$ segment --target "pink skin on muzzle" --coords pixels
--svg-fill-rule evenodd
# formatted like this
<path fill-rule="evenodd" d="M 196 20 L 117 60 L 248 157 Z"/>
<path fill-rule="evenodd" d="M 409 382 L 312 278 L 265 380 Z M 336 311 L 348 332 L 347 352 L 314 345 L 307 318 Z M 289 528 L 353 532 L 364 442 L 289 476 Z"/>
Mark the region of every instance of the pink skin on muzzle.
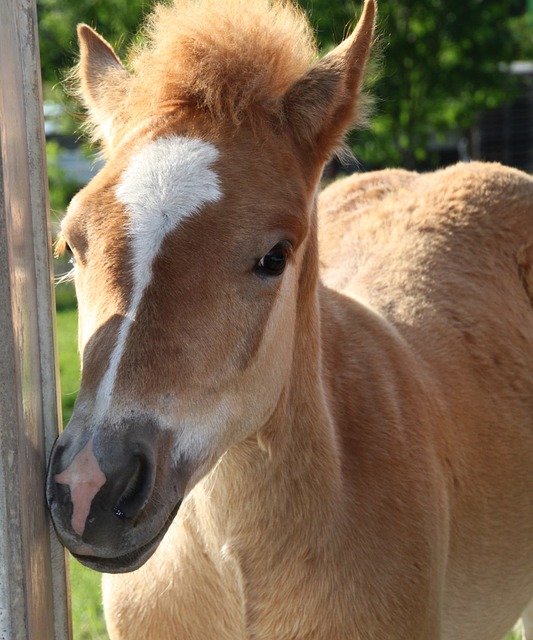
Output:
<path fill-rule="evenodd" d="M 81 537 L 85 529 L 86 521 L 90 511 L 93 499 L 106 482 L 106 476 L 102 471 L 93 452 L 93 438 L 91 438 L 83 448 L 78 452 L 68 467 L 54 478 L 56 483 L 69 486 L 73 508 L 71 523 L 73 531 Z"/>

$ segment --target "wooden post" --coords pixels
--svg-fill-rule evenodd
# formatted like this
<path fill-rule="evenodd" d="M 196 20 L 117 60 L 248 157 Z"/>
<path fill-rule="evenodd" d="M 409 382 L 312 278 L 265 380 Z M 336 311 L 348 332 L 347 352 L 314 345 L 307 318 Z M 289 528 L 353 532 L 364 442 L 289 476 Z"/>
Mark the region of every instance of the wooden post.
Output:
<path fill-rule="evenodd" d="M 71 637 L 66 556 L 52 532 L 45 504 L 44 482 L 47 459 L 60 422 L 52 278 L 51 247 L 37 23 L 35 0 L 0 0 L 0 640 L 63 640 Z"/>

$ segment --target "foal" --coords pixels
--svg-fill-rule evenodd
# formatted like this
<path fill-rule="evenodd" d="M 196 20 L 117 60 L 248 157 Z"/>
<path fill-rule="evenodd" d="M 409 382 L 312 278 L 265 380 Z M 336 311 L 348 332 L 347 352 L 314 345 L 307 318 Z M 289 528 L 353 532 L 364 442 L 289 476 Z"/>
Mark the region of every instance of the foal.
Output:
<path fill-rule="evenodd" d="M 71 421 L 57 442 L 50 460 L 47 496 L 59 538 L 81 562 L 104 573 L 105 612 L 111 639 L 500 640 L 533 595 L 533 181 L 522 173 L 496 166 L 465 165 L 424 177 L 398 171 L 351 178 L 324 192 L 317 217 L 317 185 L 325 162 L 361 112 L 360 87 L 373 36 L 375 5 L 368 0 L 354 34 L 318 63 L 308 23 L 290 3 L 279 0 L 176 0 L 175 5 L 157 7 L 148 27 L 146 44 L 135 52 L 128 72 L 107 43 L 86 26 L 80 26 L 80 92 L 108 163 L 74 199 L 62 224 L 63 245 L 72 253 L 80 316 L 79 343 L 83 363 L 82 384 Z"/>

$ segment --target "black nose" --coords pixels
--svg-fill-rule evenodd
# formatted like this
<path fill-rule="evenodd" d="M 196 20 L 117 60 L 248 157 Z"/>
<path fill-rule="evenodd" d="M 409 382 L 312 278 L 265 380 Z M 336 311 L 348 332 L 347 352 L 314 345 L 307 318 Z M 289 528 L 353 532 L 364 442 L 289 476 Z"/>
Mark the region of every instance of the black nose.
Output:
<path fill-rule="evenodd" d="M 144 433 L 139 429 L 136 434 L 130 431 L 110 430 L 81 440 L 67 430 L 58 439 L 50 460 L 47 484 L 47 496 L 52 517 L 59 531 L 67 533 L 69 538 L 79 540 L 78 544 L 83 544 L 104 550 L 123 546 L 143 516 L 154 489 L 156 472 L 155 452 L 148 432 Z"/>

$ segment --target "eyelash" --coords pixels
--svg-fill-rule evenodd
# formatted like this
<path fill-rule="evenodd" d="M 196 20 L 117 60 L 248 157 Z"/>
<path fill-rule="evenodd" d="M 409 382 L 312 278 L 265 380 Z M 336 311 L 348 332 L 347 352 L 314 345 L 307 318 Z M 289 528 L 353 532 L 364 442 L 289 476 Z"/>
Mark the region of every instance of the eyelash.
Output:
<path fill-rule="evenodd" d="M 56 257 L 65 253 L 66 251 L 70 256 L 68 263 L 72 267 L 67 271 L 60 275 L 55 277 L 55 282 L 56 286 L 60 284 L 71 282 L 74 280 L 76 272 L 76 260 L 71 248 L 67 242 L 63 238 L 63 243 L 61 247 L 58 246 L 59 250 L 56 253 Z"/>
<path fill-rule="evenodd" d="M 59 275 L 54 278 L 55 284 L 56 286 L 62 284 L 68 283 L 74 281 L 75 275 L 75 269 L 73 268 L 68 271 L 60 275 Z"/>

